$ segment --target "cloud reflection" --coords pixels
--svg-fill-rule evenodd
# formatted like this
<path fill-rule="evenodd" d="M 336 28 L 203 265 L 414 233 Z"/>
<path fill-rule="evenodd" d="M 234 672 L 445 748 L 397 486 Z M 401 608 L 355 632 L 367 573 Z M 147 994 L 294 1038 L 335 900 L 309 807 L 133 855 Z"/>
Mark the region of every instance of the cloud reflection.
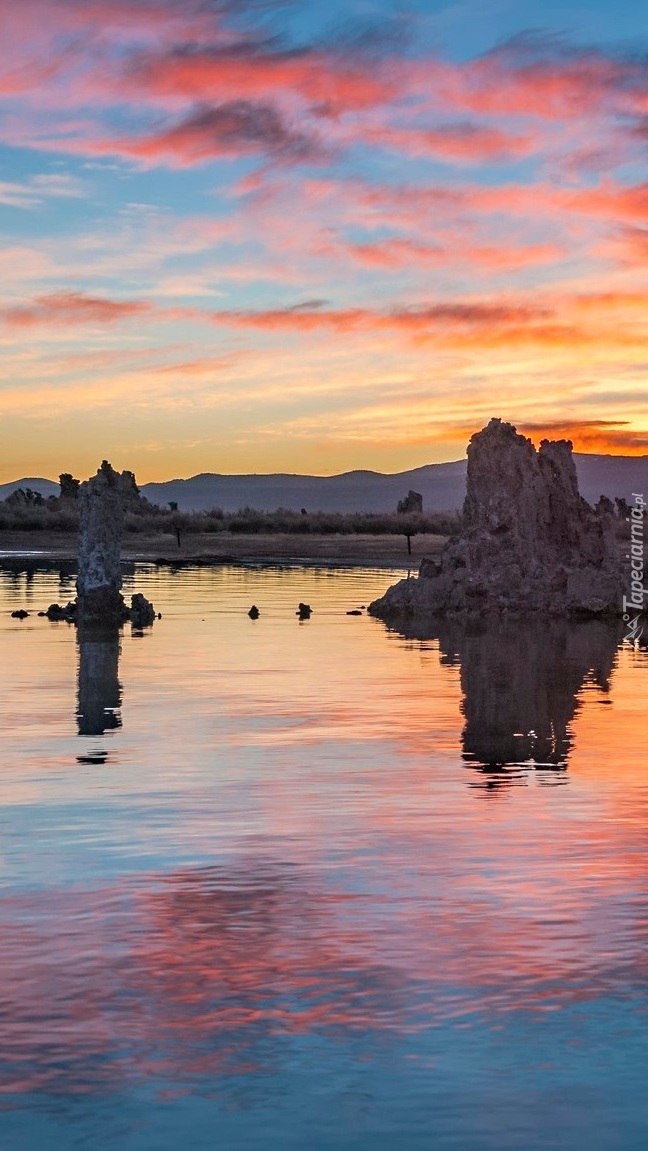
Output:
<path fill-rule="evenodd" d="M 403 977 L 372 952 L 364 926 L 353 926 L 348 906 L 355 897 L 323 891 L 320 880 L 289 864 L 252 858 L 226 865 L 182 870 L 160 877 L 141 878 L 136 889 L 126 883 L 114 887 L 27 894 L 5 902 L 0 997 L 0 1094 L 35 1091 L 67 1094 L 117 1088 L 125 1079 L 170 1078 L 182 1090 L 185 1083 L 222 1074 L 274 1073 L 288 1055 L 292 1037 L 314 1033 L 336 1035 L 388 1029 L 407 1019 Z"/>

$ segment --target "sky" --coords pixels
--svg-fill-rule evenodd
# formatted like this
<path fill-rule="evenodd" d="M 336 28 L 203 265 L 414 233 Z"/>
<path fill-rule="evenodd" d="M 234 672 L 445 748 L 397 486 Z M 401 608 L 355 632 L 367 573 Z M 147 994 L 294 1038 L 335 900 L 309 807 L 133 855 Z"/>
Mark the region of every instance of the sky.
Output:
<path fill-rule="evenodd" d="M 463 456 L 468 437 L 496 414 L 535 439 L 568 437 L 581 452 L 648 453 L 648 8 L 634 0 L 521 0 L 292 2 L 285 0 L 0 0 L 0 479 L 93 473 L 103 457 L 145 482 L 205 472 L 301 472 L 331 474 L 360 467 L 393 472 Z"/>

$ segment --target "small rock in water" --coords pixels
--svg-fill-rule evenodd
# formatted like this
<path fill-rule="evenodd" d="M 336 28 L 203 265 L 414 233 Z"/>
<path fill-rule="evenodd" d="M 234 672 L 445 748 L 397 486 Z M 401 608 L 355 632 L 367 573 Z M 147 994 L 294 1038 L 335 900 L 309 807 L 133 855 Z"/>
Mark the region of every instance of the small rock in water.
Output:
<path fill-rule="evenodd" d="M 346 612 L 347 616 L 361 616 L 362 614 L 362 610 L 360 609 L 353 609 Z"/>
<path fill-rule="evenodd" d="M 29 616 L 29 612 L 23 609 L 22 609 L 11 612 L 11 618 L 24 619 Z"/>
<path fill-rule="evenodd" d="M 249 610 L 248 615 L 250 619 L 255 620 L 259 618 L 260 612 L 257 606 L 253 604 Z"/>
<path fill-rule="evenodd" d="M 75 622 L 77 613 L 77 607 L 76 602 L 71 601 L 64 607 L 56 603 L 51 604 L 44 614 L 51 621 L 58 621 Z"/>
<path fill-rule="evenodd" d="M 152 603 L 145 598 L 140 592 L 131 597 L 131 606 L 129 614 L 131 622 L 134 628 L 139 629 L 146 627 L 151 626 L 156 618 L 156 614 Z"/>
<path fill-rule="evenodd" d="M 298 609 L 296 613 L 300 620 L 305 620 L 310 618 L 312 610 L 310 605 L 300 602 L 298 605 Z"/>

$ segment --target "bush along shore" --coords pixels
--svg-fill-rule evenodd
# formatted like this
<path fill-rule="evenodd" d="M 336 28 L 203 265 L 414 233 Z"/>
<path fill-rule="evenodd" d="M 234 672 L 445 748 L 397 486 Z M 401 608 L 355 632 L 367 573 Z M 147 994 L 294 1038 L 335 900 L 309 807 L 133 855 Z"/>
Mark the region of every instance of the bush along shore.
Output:
<path fill-rule="evenodd" d="M 459 533 L 461 522 L 460 513 L 426 513 L 422 511 L 395 511 L 391 513 L 333 513 L 286 510 L 263 511 L 247 507 L 228 514 L 217 508 L 202 512 L 183 512 L 174 507 L 164 508 L 151 503 L 141 496 L 133 473 L 123 472 L 121 493 L 124 507 L 124 535 L 174 536 L 179 544 L 183 537 L 210 534 L 255 535 L 398 535 L 409 539 L 422 534 L 451 536 Z M 18 489 L 0 504 L 0 532 L 76 533 L 79 526 L 79 482 L 67 473 L 60 476 L 61 496 L 45 498 L 28 489 Z"/>
<path fill-rule="evenodd" d="M 183 512 L 174 505 L 160 507 L 142 497 L 132 472 L 122 472 L 119 481 L 123 512 L 121 551 L 123 561 L 145 559 L 172 565 L 240 563 L 304 563 L 417 569 L 427 559 L 437 557 L 446 541 L 460 537 L 464 523 L 462 513 L 424 513 L 420 496 L 410 491 L 393 513 L 344 513 L 283 509 L 268 511 L 245 507 L 228 514 L 219 508 L 198 512 Z M 60 476 L 60 496 L 46 498 L 28 489 L 17 489 L 0 504 L 0 562 L 5 568 L 13 556 L 32 552 L 51 555 L 61 561 L 73 561 L 77 553 L 80 516 L 79 481 L 68 473 Z M 618 499 L 610 506 L 616 538 L 624 554 L 629 540 L 628 508 L 625 499 Z"/>

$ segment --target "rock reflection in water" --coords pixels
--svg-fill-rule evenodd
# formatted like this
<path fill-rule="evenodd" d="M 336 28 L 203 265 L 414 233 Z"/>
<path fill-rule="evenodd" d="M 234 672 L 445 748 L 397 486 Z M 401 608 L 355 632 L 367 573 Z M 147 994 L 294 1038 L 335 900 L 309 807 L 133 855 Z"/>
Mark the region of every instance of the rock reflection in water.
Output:
<path fill-rule="evenodd" d="M 560 771 L 566 768 L 572 745 L 572 721 L 579 705 L 577 696 L 588 682 L 607 694 L 621 636 L 618 623 L 598 620 L 572 622 L 556 619 L 537 621 L 508 620 L 468 622 L 461 620 L 429 620 L 403 623 L 398 629 L 401 635 L 423 641 L 438 640 L 441 662 L 460 665 L 465 724 L 462 736 L 463 759 L 488 778 L 489 788 L 512 781 L 530 767 L 554 774 L 546 776 L 546 782 L 559 782 Z"/>
<path fill-rule="evenodd" d="M 120 647 L 120 636 L 117 629 L 93 630 L 82 629 L 78 635 L 79 660 L 78 667 L 78 703 L 77 718 L 79 735 L 101 735 L 106 731 L 121 727 L 121 686 L 118 678 Z"/>

